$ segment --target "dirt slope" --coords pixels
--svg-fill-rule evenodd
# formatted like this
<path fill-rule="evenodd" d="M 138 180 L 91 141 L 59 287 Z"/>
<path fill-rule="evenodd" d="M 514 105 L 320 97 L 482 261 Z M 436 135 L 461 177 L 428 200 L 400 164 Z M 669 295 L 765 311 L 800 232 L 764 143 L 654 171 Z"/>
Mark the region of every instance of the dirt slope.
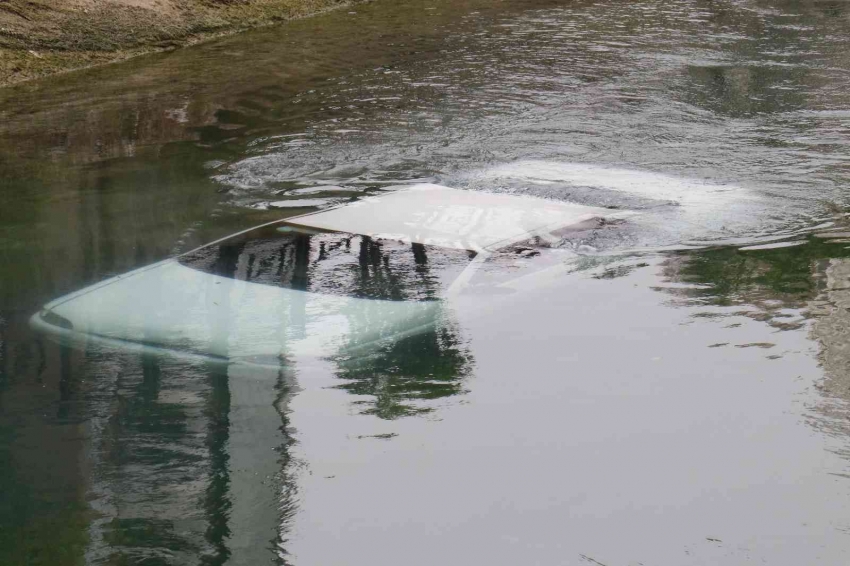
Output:
<path fill-rule="evenodd" d="M 175 48 L 215 36 L 303 16 L 344 5 L 346 0 L 0 0 L 0 86 L 61 71 L 119 60 L 143 53 Z"/>

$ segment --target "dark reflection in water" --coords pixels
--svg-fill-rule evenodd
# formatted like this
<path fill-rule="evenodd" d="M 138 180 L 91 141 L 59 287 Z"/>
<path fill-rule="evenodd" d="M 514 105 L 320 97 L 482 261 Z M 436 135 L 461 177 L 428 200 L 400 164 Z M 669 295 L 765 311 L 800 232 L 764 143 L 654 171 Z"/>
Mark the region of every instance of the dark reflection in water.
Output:
<path fill-rule="evenodd" d="M 841 258 L 850 256 L 846 243 L 822 237 L 806 237 L 797 245 L 764 249 L 742 250 L 736 247 L 723 247 L 694 252 L 684 252 L 668 260 L 665 275 L 673 281 L 697 284 L 703 287 L 676 290 L 682 296 L 720 306 L 728 306 L 754 304 L 767 305 L 772 301 L 777 305 L 792 307 L 803 307 L 823 289 L 821 267 L 832 258 Z"/>
<path fill-rule="evenodd" d="M 132 355 L 92 348 L 74 366 L 71 377 L 86 376 L 88 383 L 81 383 L 75 406 L 78 419 L 85 420 L 87 432 L 85 446 L 89 501 L 93 511 L 86 532 L 85 564 L 225 564 L 231 557 L 239 563 L 284 563 L 285 553 L 281 546 L 295 509 L 294 488 L 289 467 L 289 448 L 294 439 L 288 425 L 287 404 L 295 383 L 287 370 L 242 373 L 221 363 L 180 361 L 168 356 L 150 354 Z M 233 442 L 248 443 L 248 453 L 233 446 Z"/>
<path fill-rule="evenodd" d="M 432 412 L 434 407 L 422 403 L 465 393 L 464 380 L 471 374 L 473 367 L 472 355 L 459 340 L 456 329 L 444 324 L 436 329 L 399 340 L 380 348 L 378 352 L 366 356 L 354 358 L 337 358 L 338 376 L 347 382 L 336 387 L 359 396 L 368 396 L 372 399 L 355 402 L 362 408 L 363 414 L 371 414 L 383 419 L 391 419 Z"/>
<path fill-rule="evenodd" d="M 405 243 L 396 240 L 340 233 L 323 233 L 305 232 L 284 224 L 272 224 L 229 239 L 217 245 L 196 250 L 180 257 L 181 264 L 203 272 L 248 282 L 319 294 L 389 301 L 436 301 L 475 256 L 475 252 Z"/>

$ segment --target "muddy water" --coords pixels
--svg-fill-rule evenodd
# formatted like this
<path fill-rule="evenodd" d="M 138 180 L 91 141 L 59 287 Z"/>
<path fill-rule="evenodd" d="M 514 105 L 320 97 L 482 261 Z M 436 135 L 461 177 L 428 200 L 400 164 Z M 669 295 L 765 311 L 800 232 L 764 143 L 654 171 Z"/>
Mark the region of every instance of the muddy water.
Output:
<path fill-rule="evenodd" d="M 848 539 L 848 248 L 847 237 L 811 235 L 829 224 L 841 230 L 848 183 L 850 8 L 839 2 L 437 1 L 378 2 L 185 50 L 0 90 L 0 564 L 518 564 L 839 564 L 847 562 Z M 257 224 L 422 179 L 463 188 L 528 194 L 634 212 L 626 221 L 565 240 L 558 276 L 519 286 L 502 298 L 468 296 L 431 332 L 401 340 L 365 359 L 286 359 L 276 367 L 254 367 L 162 353 L 59 346 L 28 329 L 29 316 L 55 297 Z"/>

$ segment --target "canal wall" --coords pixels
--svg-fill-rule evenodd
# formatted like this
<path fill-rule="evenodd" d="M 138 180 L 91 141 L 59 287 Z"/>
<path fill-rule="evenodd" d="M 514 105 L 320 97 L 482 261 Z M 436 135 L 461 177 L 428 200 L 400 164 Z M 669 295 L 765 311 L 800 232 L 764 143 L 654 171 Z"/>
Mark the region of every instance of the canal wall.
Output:
<path fill-rule="evenodd" d="M 7 85 L 70 70 L 119 61 L 142 54 L 174 49 L 219 36 L 315 14 L 350 4 L 352 0 L 0 0 L 0 86 Z"/>

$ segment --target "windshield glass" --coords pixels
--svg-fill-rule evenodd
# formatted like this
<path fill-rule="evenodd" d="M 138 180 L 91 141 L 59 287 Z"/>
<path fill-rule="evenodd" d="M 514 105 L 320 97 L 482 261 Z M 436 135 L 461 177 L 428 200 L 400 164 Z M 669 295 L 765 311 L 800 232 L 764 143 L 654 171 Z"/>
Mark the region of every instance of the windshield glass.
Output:
<path fill-rule="evenodd" d="M 188 253 L 178 259 L 182 265 L 207 273 L 254 283 L 331 295 L 397 301 L 436 301 L 475 256 L 475 252 L 343 233 L 309 230 L 282 222 L 257 228 Z"/>

